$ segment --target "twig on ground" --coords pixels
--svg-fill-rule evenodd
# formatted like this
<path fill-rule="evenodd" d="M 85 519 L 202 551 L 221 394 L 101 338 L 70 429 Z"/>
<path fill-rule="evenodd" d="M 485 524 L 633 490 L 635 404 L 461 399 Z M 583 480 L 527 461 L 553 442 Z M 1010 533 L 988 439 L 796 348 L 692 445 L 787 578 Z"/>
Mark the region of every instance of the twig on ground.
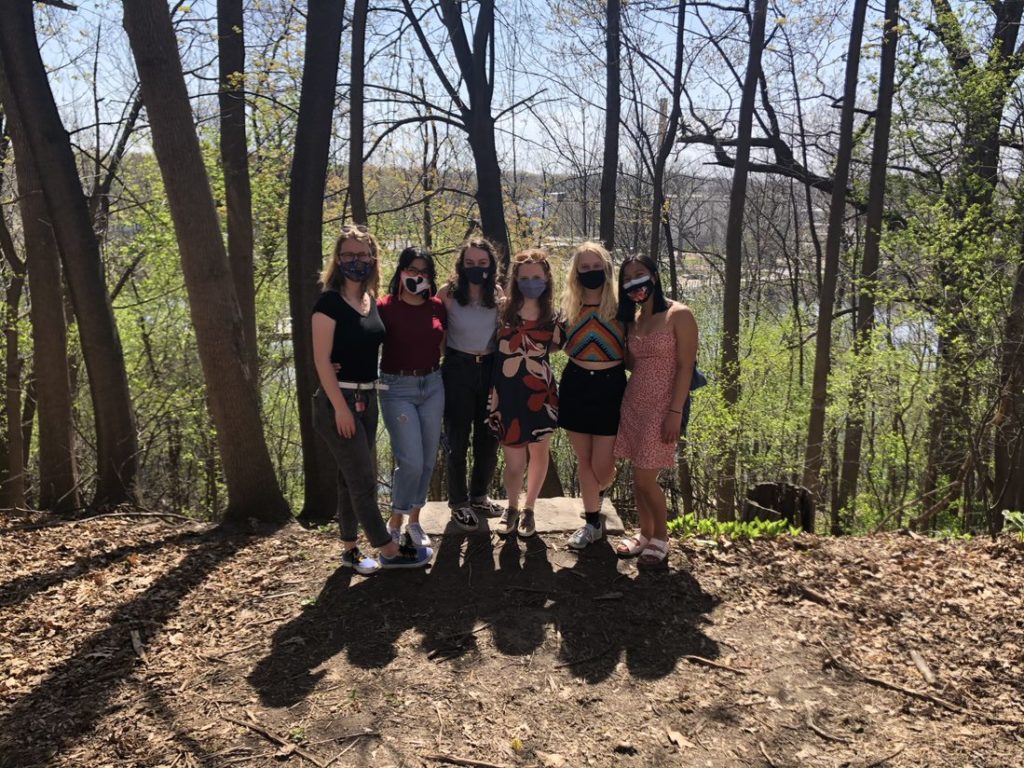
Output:
<path fill-rule="evenodd" d="M 508 586 L 505 591 L 511 591 L 532 593 L 541 594 L 558 594 L 560 590 L 518 586 Z"/>
<path fill-rule="evenodd" d="M 909 654 L 913 663 L 920 674 L 927 684 L 935 686 L 937 680 L 934 674 L 921 654 L 914 649 L 910 649 Z"/>
<path fill-rule="evenodd" d="M 814 732 L 823 739 L 831 742 L 849 744 L 853 742 L 849 738 L 834 735 L 826 731 L 815 723 L 810 702 L 805 702 L 806 718 L 806 725 Z"/>
<path fill-rule="evenodd" d="M 926 701 L 949 711 L 978 719 L 996 725 L 1024 726 L 1024 720 L 999 717 L 983 712 L 966 708 L 923 691 L 919 691 L 902 686 L 887 680 L 869 675 L 837 656 L 822 641 L 821 645 L 834 663 L 842 670 L 870 684 L 904 694 L 911 697 Z"/>
<path fill-rule="evenodd" d="M 275 734 L 259 724 L 253 721 L 245 721 L 226 715 L 221 715 L 222 719 L 232 723 L 249 729 L 263 736 L 270 741 L 282 747 L 294 748 L 294 753 L 311 763 L 319 768 L 327 768 L 326 764 L 321 761 L 318 757 L 296 745 L 294 743 Z"/>
<path fill-rule="evenodd" d="M 746 671 L 723 664 L 711 660 L 704 657 L 693 655 L 683 655 L 681 658 L 690 662 L 704 665 L 733 673 L 739 675 L 747 675 Z"/>
<path fill-rule="evenodd" d="M 446 755 L 439 753 L 428 753 L 420 756 L 424 759 L 472 768 L 507 768 L 504 765 Z"/>
<path fill-rule="evenodd" d="M 876 768 L 891 760 L 903 752 L 905 748 L 905 744 L 900 744 L 896 750 L 890 754 L 874 760 L 864 765 L 863 768 Z"/>
<path fill-rule="evenodd" d="M 108 518 L 158 518 L 174 520 L 191 523 L 200 523 L 205 522 L 179 514 L 167 512 L 121 511 L 104 513 L 74 519 L 52 520 L 42 523 L 13 527 L 9 530 L 20 532 L 28 532 L 62 526 L 73 526 L 81 523 Z"/>
<path fill-rule="evenodd" d="M 763 742 L 764 741 L 759 741 L 758 744 L 759 750 L 769 766 L 769 768 L 777 768 L 777 765 L 770 756 Z"/>
<path fill-rule="evenodd" d="M 142 643 L 140 634 L 138 630 L 133 629 L 129 631 L 130 636 L 130 640 L 134 651 L 138 657 L 144 664 L 149 662 Z"/>

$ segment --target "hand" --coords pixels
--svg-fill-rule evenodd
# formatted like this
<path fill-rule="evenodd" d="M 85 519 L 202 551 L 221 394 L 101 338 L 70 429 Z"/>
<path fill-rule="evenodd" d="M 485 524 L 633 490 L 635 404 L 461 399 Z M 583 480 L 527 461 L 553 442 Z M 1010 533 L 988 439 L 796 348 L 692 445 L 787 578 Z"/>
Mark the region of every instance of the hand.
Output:
<path fill-rule="evenodd" d="M 341 409 L 336 409 L 335 413 L 336 427 L 339 435 L 346 439 L 350 439 L 354 437 L 356 433 L 356 427 L 354 415 L 346 403 L 343 402 Z"/>
<path fill-rule="evenodd" d="M 672 444 L 678 441 L 681 430 L 682 414 L 670 411 L 666 415 L 661 426 L 661 442 L 668 444 Z"/>

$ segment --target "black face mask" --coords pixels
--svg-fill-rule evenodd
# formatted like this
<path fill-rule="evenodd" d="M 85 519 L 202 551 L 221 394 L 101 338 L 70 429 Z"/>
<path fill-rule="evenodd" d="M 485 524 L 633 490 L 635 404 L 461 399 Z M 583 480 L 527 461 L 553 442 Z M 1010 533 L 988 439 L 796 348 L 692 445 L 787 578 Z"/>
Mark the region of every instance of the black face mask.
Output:
<path fill-rule="evenodd" d="M 484 267 L 474 266 L 472 267 L 464 267 L 463 270 L 468 281 L 472 284 L 477 285 L 481 285 L 485 283 L 490 273 L 490 267 Z"/>
<path fill-rule="evenodd" d="M 587 289 L 597 289 L 603 286 L 606 281 L 606 276 L 605 272 L 602 268 L 601 270 L 592 270 L 584 272 L 577 272 L 577 279 L 582 286 Z"/>

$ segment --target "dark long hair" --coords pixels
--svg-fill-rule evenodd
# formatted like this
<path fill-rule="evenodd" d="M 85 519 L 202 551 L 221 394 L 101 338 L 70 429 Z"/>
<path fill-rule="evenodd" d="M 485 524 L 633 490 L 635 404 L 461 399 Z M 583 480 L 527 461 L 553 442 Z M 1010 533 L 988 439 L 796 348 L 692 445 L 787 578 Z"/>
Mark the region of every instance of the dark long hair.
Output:
<path fill-rule="evenodd" d="M 657 314 L 668 310 L 668 304 L 664 295 L 657 266 L 654 261 L 645 255 L 635 255 L 629 257 L 621 264 L 618 274 L 618 306 L 617 319 L 624 324 L 635 322 L 636 308 L 636 303 L 629 298 L 624 289 L 624 275 L 626 267 L 631 263 L 637 262 L 644 266 L 650 273 L 654 284 L 652 292 L 653 313 Z"/>
<path fill-rule="evenodd" d="M 458 251 L 455 268 L 455 274 L 451 276 L 448 284 L 450 293 L 460 306 L 466 306 L 469 301 L 469 281 L 465 273 L 464 256 L 469 248 L 476 248 L 489 254 L 491 266 L 487 279 L 482 285 L 482 306 L 489 308 L 496 307 L 496 289 L 499 266 L 498 251 L 497 247 L 486 238 L 477 236 L 469 238 L 463 242 Z"/>
<path fill-rule="evenodd" d="M 523 305 L 525 297 L 519 289 L 517 281 L 520 267 L 526 264 L 537 263 L 541 265 L 548 282 L 546 290 L 538 299 L 540 314 L 537 321 L 541 328 L 551 325 L 557 318 L 553 305 L 554 288 L 552 267 L 547 252 L 540 248 L 531 248 L 514 255 L 505 290 L 507 298 L 502 314 L 502 322 L 506 325 L 517 328 L 520 324 L 519 311 Z"/>
<path fill-rule="evenodd" d="M 417 246 L 408 246 L 399 254 L 397 266 L 389 285 L 389 294 L 397 299 L 400 295 L 401 272 L 409 266 L 415 259 L 423 259 L 427 264 L 428 280 L 429 280 L 431 296 L 437 293 L 435 262 L 430 250 Z"/>

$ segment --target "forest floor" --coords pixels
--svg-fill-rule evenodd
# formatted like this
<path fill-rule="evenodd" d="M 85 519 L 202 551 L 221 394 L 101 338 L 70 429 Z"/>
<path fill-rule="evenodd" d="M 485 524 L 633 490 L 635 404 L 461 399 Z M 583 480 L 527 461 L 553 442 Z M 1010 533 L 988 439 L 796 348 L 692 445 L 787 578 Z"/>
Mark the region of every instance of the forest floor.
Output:
<path fill-rule="evenodd" d="M 437 560 L 429 570 L 360 577 L 338 567 L 339 545 L 331 535 L 290 526 L 266 537 L 229 536 L 203 524 L 112 517 L 28 530 L 26 517 L 0 523 L 0 766 L 117 766 L 441 766 L 445 757 L 480 766 L 1024 766 L 1024 545 L 1014 540 L 939 541 L 899 534 L 837 539 L 806 536 L 748 543 L 678 542 L 667 574 L 640 574 L 603 542 L 578 556 L 564 549 L 562 538 L 526 540 L 450 535 L 436 542 Z"/>

